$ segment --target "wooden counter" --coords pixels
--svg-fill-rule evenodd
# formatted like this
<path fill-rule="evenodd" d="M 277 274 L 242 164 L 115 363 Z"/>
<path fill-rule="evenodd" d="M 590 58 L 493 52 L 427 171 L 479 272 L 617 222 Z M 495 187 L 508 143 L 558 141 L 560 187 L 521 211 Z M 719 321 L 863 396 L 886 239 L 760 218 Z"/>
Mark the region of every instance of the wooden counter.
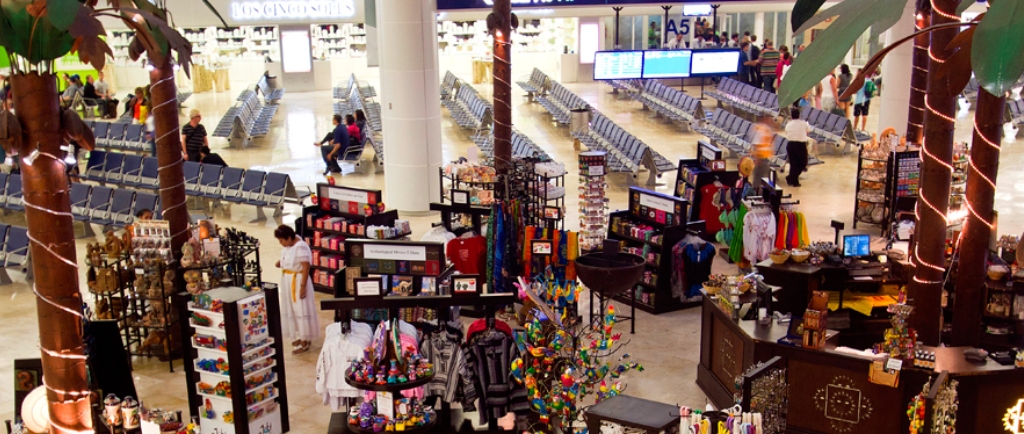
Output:
<path fill-rule="evenodd" d="M 758 362 L 764 362 L 775 356 L 783 358 L 787 371 L 788 393 L 788 432 L 841 434 L 878 432 L 883 433 L 907 432 L 909 422 L 906 413 L 911 398 L 921 391 L 925 382 L 944 370 L 959 383 L 959 407 L 957 428 L 960 432 L 983 433 L 1005 432 L 1001 427 L 1003 415 L 1024 396 L 1024 370 L 1000 365 L 991 360 L 982 364 L 969 363 L 963 356 L 963 348 L 936 348 L 936 368 L 932 370 L 906 367 L 901 371 L 898 387 L 893 388 L 872 383 L 868 379 L 870 360 L 835 351 L 833 341 L 823 350 L 812 350 L 776 343 L 788 332 L 788 324 L 777 324 L 761 327 L 754 321 L 735 321 L 719 309 L 717 303 L 706 297 L 702 308 L 701 353 L 696 382 L 718 408 L 735 405 L 736 378 Z"/>

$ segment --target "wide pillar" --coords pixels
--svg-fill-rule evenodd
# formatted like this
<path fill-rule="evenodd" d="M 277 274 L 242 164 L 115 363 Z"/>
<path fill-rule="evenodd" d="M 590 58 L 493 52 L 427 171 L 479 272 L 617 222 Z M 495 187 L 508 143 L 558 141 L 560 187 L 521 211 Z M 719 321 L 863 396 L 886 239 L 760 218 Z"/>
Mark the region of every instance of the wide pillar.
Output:
<path fill-rule="evenodd" d="M 408 212 L 425 212 L 429 210 L 429 203 L 439 198 L 438 169 L 442 164 L 440 106 L 440 80 L 438 72 L 435 2 L 429 1 L 381 0 L 377 15 L 379 25 L 381 110 L 385 155 L 385 199 L 388 207 Z"/>
<path fill-rule="evenodd" d="M 910 99 L 911 89 L 910 85 L 913 66 L 913 44 L 903 44 L 887 55 L 881 66 L 884 89 L 880 97 L 879 120 L 877 127 L 877 133 L 889 127 L 894 127 L 901 137 L 906 134 L 908 117 L 908 111 L 907 104 Z M 884 33 L 887 46 L 902 38 L 911 35 L 915 30 L 915 2 L 907 2 L 902 15 L 897 23 Z"/>

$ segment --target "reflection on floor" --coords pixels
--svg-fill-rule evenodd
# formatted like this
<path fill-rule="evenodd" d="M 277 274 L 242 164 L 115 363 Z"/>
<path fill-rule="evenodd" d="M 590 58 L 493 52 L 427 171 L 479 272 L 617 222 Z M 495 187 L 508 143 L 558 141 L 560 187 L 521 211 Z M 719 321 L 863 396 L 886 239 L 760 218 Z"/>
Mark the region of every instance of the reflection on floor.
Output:
<path fill-rule="evenodd" d="M 656 316 L 638 313 L 637 334 L 629 337 L 628 352 L 647 369 L 642 373 L 629 375 L 627 393 L 659 401 L 703 408 L 706 399 L 695 383 L 699 349 L 699 310 L 692 309 Z M 323 181 L 319 150 L 312 144 L 329 129 L 332 110 L 331 91 L 306 93 L 287 93 L 272 124 L 271 133 L 246 150 L 228 149 L 222 139 L 211 139 L 211 145 L 231 166 L 287 172 L 301 189 Z M 848 229 L 853 218 L 856 155 L 835 156 L 830 152 L 820 153 L 826 164 L 812 167 L 801 182 L 803 187 L 785 190 L 799 200 L 809 222 L 811 239 L 832 239 L 831 219 L 846 221 Z M 639 104 L 610 94 L 610 86 L 587 83 L 566 85 L 601 112 L 671 160 L 694 157 L 697 134 L 687 133 L 641 109 Z M 19 281 L 0 289 L 0 365 L 0 374 L 12 372 L 13 359 L 38 357 L 35 305 L 30 285 Z M 324 432 L 331 414 L 314 391 L 315 362 L 320 344 L 316 342 L 316 350 L 300 356 L 286 355 L 292 431 L 299 433 Z M 555 125 L 540 104 L 531 103 L 515 88 L 514 125 L 573 173 L 576 159 L 566 126 Z M 1024 156 L 1015 141 L 1004 146 L 996 201 L 1002 233 L 1018 233 L 1024 222 Z M 134 374 L 140 397 L 148 406 L 186 410 L 186 391 L 180 361 L 175 364 L 175 373 L 167 373 L 167 365 L 151 359 L 135 359 Z M 288 224 L 301 212 L 297 207 L 288 207 L 281 220 L 251 224 L 256 212 L 252 207 L 235 205 L 215 212 L 216 219 L 255 235 L 263 241 L 261 256 L 267 281 L 280 279 L 273 267 L 281 252 L 271 233 L 281 222 Z M 233 102 L 237 91 L 216 94 L 196 94 L 188 104 L 203 111 L 209 129 Z M 442 114 L 445 162 L 466 155 L 471 131 L 461 130 L 446 114 Z M 335 179 L 342 185 L 383 189 L 384 174 L 347 173 Z M 614 175 L 609 188 L 612 209 L 624 208 L 629 179 Z M 12 382 L 0 380 L 0 419 L 11 419 L 13 409 Z M 972 112 L 962 112 L 958 120 L 957 140 L 969 140 Z M 402 217 L 411 220 L 416 238 L 428 230 L 437 217 Z M 571 200 L 567 208 L 567 228 L 577 228 L 577 209 Z M 675 175 L 666 173 L 656 189 L 670 194 Z M 24 225 L 22 214 L 6 214 L 4 221 Z M 568 192 L 576 191 L 576 177 L 566 176 Z M 735 271 L 733 267 L 718 261 L 715 272 Z M 83 255 L 85 243 L 93 240 L 78 240 L 79 257 Z M 323 311 L 320 323 L 326 326 L 332 315 Z M 871 114 L 869 125 L 873 131 L 877 123 L 877 114 Z M 85 268 L 81 269 L 80 286 L 84 287 Z M 488 87 L 479 85 L 480 92 L 490 95 Z M 376 77 L 365 77 L 376 85 Z M 704 103 L 713 108 L 713 99 Z M 363 157 L 372 158 L 371 149 Z M 422 182 L 437 182 L 435 177 Z"/>

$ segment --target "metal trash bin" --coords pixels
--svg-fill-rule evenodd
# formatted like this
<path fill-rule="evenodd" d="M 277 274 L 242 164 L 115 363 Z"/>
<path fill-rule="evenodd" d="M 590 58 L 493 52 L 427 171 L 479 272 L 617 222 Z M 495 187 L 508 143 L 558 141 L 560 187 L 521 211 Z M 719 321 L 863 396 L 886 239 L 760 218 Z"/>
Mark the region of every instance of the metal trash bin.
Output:
<path fill-rule="evenodd" d="M 267 75 L 267 84 L 270 89 L 276 89 L 280 87 L 279 78 L 276 76 Z"/>
<path fill-rule="evenodd" d="M 591 119 L 591 111 L 587 108 L 570 109 L 570 130 L 572 134 L 584 133 L 589 130 L 589 123 Z"/>

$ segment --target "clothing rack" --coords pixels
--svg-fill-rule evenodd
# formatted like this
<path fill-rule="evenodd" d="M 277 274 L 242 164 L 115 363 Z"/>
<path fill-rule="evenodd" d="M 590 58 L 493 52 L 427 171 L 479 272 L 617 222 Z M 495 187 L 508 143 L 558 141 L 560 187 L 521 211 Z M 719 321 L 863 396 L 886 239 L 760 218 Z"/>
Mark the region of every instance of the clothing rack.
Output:
<path fill-rule="evenodd" d="M 354 309 L 388 309 L 390 318 L 397 318 L 398 312 L 401 308 L 422 307 L 437 310 L 439 325 L 447 323 L 450 319 L 451 307 L 469 305 L 483 307 L 488 328 L 494 328 L 495 312 L 503 306 L 514 304 L 517 300 L 516 293 L 493 293 L 491 294 L 472 294 L 421 296 L 349 297 L 323 299 L 320 303 L 321 310 L 334 310 L 336 314 Z M 437 410 L 438 421 L 435 427 L 434 432 L 468 432 L 490 434 L 509 433 L 498 428 L 496 420 L 492 418 L 486 431 L 466 431 L 463 426 L 468 425 L 460 410 L 452 411 L 450 403 L 440 400 L 441 408 Z M 332 414 L 327 434 L 348 433 L 347 412 L 336 412 Z"/>

